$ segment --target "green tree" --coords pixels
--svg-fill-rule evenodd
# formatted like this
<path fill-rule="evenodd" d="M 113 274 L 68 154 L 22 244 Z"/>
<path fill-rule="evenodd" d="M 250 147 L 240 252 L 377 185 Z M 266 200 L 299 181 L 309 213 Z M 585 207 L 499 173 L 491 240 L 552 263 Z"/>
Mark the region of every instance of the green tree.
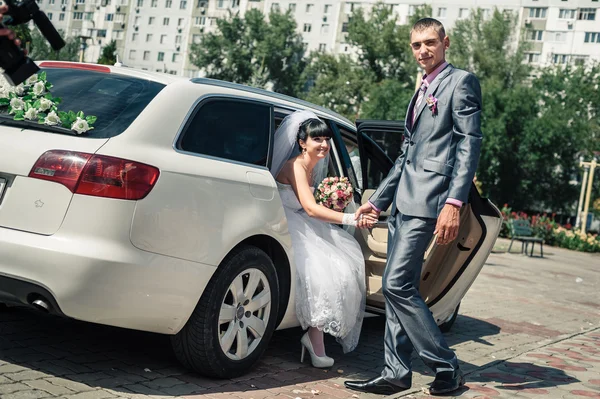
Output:
<path fill-rule="evenodd" d="M 414 92 L 417 65 L 410 49 L 409 33 L 413 23 L 418 19 L 431 14 L 431 6 L 419 6 L 409 21 L 410 25 L 399 24 L 397 16 L 391 10 L 390 6 L 380 2 L 376 4 L 368 14 L 361 8 L 356 9 L 350 17 L 347 27 L 347 41 L 356 52 L 356 60 L 345 56 L 336 57 L 329 54 L 313 54 L 307 76 L 309 83 L 309 90 L 306 99 L 328 107 L 334 106 L 336 110 L 351 119 L 364 118 L 399 120 L 404 118 L 407 105 Z M 316 78 L 315 71 L 320 72 Z"/>
<path fill-rule="evenodd" d="M 102 52 L 97 62 L 99 64 L 110 65 L 114 65 L 116 62 L 116 54 L 117 50 L 116 41 L 112 39 L 106 46 L 102 48 Z"/>
<path fill-rule="evenodd" d="M 305 71 L 304 78 L 312 86 L 305 97 L 309 101 L 328 108 L 345 116 L 351 120 L 355 120 L 360 113 L 360 107 L 366 100 L 366 96 L 372 83 L 373 78 L 370 71 L 359 66 L 348 56 L 337 56 L 330 54 L 313 53 L 311 61 Z"/>
<path fill-rule="evenodd" d="M 514 47 L 517 17 L 504 14 L 495 9 L 491 19 L 485 19 L 481 8 L 473 11 L 469 18 L 457 21 L 456 25 L 450 34 L 451 46 L 448 52 L 449 61 L 456 66 L 470 71 L 476 74 L 481 83 L 483 99 L 482 126 L 484 137 L 481 156 L 477 176 L 482 185 L 483 192 L 498 203 L 510 203 L 514 208 L 529 209 L 526 205 L 532 205 L 533 198 L 522 189 L 529 184 L 523 180 L 525 166 L 519 159 L 522 147 L 525 124 L 535 118 L 538 108 L 534 91 L 526 85 L 530 70 L 522 62 L 526 48 L 526 43 Z"/>
<path fill-rule="evenodd" d="M 21 40 L 21 48 L 29 50 L 31 43 L 32 38 L 31 35 L 31 30 L 27 24 L 20 24 L 22 25 L 13 26 L 9 27 L 15 32 L 16 37 Z"/>
<path fill-rule="evenodd" d="M 305 65 L 304 55 L 305 49 L 301 35 L 296 32 L 296 23 L 290 12 L 283 14 L 277 11 L 271 13 L 267 22 L 263 13 L 257 10 L 249 10 L 243 18 L 236 14 L 224 19 L 217 19 L 217 31 L 203 35 L 199 44 L 192 44 L 190 58 L 191 63 L 204 70 L 208 77 L 239 83 L 265 87 L 271 86 L 274 91 L 290 95 L 296 95 L 302 86 L 301 78 Z"/>
<path fill-rule="evenodd" d="M 593 127 L 598 125 L 597 93 L 600 71 L 597 64 L 587 68 L 570 65 L 564 68 L 545 68 L 537 71 L 522 62 L 528 47 L 527 41 L 517 39 L 520 34 L 516 24 L 516 16 L 495 11 L 489 20 L 484 19 L 480 9 L 467 19 L 458 21 L 451 35 L 450 61 L 457 66 L 474 72 L 480 79 L 483 96 L 482 129 L 484 134 L 482 150 L 477 176 L 486 195 L 499 204 L 509 203 L 513 209 L 536 211 L 570 211 L 577 198 L 579 188 L 570 183 L 577 174 L 577 154 L 598 148 L 598 131 Z"/>
<path fill-rule="evenodd" d="M 51 60 L 74 61 L 78 61 L 79 59 L 80 44 L 78 38 L 68 37 L 65 39 L 66 44 L 60 51 L 54 51 L 36 27 L 31 32 L 30 57 L 35 60 Z M 63 32 L 58 32 L 64 37 Z"/>

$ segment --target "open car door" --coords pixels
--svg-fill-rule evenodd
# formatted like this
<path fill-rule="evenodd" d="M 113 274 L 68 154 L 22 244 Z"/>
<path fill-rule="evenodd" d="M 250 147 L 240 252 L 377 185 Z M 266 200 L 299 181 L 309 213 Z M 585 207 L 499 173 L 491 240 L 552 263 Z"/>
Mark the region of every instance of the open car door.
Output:
<path fill-rule="evenodd" d="M 421 295 L 432 311 L 439 326 L 454 321 L 460 302 L 479 273 L 491 251 L 501 228 L 502 218 L 498 208 L 487 199 L 481 197 L 473 184 L 469 197 L 469 201 L 461 210 L 459 235 L 455 241 L 445 246 L 436 245 L 434 237 L 425 254 L 421 277 L 420 288 Z M 391 169 L 395 160 L 400 154 L 403 142 L 403 122 L 364 120 L 357 120 L 357 141 L 360 157 L 360 174 L 356 173 L 362 182 L 360 202 L 365 204 Z M 382 311 L 385 305 L 382 289 L 382 277 L 386 262 L 388 231 L 386 220 L 391 209 L 386 209 L 380 215 L 380 222 L 371 230 L 362 229 L 357 231 L 358 239 L 363 241 L 363 249 L 366 263 L 367 299 L 367 308 L 372 311 Z M 344 137 L 344 141 L 349 141 L 350 137 Z"/>

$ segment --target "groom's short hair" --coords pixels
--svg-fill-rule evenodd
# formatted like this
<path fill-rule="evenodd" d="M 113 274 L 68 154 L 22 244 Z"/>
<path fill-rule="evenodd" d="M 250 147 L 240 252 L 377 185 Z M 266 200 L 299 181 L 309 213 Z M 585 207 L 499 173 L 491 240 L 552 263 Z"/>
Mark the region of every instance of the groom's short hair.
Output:
<path fill-rule="evenodd" d="M 410 32 L 411 38 L 414 31 L 418 31 L 420 32 L 430 28 L 432 28 L 439 34 L 440 40 L 444 39 L 446 35 L 444 26 L 441 22 L 433 18 L 422 18 L 415 23 L 412 28 Z"/>

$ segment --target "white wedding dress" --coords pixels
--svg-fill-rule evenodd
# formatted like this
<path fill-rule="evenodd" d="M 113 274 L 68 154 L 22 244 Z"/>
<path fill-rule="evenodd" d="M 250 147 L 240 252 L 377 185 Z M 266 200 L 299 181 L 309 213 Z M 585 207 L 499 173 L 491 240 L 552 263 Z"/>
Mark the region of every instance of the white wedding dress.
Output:
<path fill-rule="evenodd" d="M 334 336 L 346 352 L 353 350 L 358 343 L 364 314 L 366 295 L 364 258 L 359 244 L 349 233 L 337 226 L 308 216 L 299 202 L 291 186 L 276 182 L 284 208 L 292 243 L 296 268 L 296 312 L 302 328 L 315 327 Z"/>

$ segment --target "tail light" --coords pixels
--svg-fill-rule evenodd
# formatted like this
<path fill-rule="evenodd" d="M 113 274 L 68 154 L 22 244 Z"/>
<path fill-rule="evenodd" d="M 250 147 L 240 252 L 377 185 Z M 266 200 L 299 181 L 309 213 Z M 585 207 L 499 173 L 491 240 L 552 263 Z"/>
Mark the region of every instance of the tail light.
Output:
<path fill-rule="evenodd" d="M 30 172 L 29 177 L 56 182 L 64 185 L 72 192 L 76 194 L 128 200 L 139 200 L 143 198 L 151 191 L 159 176 L 159 170 L 152 166 L 136 162 L 113 157 L 61 150 L 53 150 L 45 153 L 40 157 Z"/>

